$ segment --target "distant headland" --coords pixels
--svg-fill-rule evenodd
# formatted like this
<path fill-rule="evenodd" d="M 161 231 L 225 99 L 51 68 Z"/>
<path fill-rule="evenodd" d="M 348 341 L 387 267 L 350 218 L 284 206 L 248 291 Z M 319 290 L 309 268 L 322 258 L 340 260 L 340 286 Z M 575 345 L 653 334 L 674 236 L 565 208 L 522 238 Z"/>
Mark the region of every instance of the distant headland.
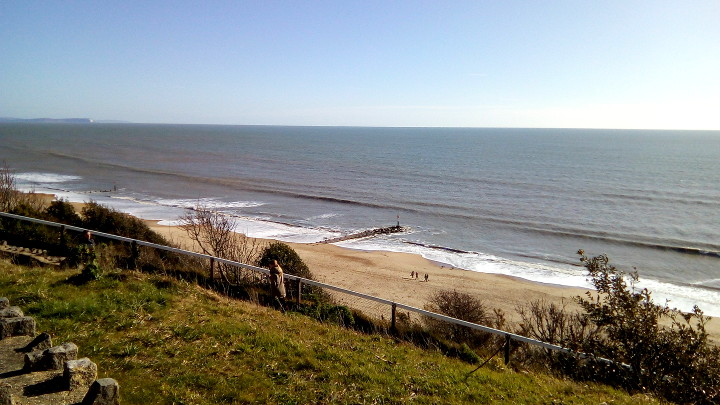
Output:
<path fill-rule="evenodd" d="M 63 118 L 59 119 L 47 118 L 40 118 L 26 119 L 14 118 L 0 117 L 0 122 L 17 122 L 40 123 L 92 123 L 96 122 L 92 119 L 86 118 Z"/>

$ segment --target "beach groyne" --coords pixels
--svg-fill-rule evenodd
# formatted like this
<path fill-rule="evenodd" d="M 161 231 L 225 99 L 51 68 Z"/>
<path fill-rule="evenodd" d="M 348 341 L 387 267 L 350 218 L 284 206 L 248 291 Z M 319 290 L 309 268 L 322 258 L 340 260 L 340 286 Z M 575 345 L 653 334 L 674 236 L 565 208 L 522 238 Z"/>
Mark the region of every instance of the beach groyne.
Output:
<path fill-rule="evenodd" d="M 370 229 L 359 232 L 346 235 L 321 241 L 320 243 L 333 243 L 355 239 L 375 236 L 379 235 L 405 232 L 409 230 L 409 228 L 398 225 L 393 226 Z"/>

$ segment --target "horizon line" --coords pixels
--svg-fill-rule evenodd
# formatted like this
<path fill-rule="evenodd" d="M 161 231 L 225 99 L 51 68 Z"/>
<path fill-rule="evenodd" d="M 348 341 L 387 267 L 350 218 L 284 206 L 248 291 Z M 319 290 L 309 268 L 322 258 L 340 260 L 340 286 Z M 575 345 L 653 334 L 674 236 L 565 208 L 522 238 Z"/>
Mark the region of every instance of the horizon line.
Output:
<path fill-rule="evenodd" d="M 359 125 L 325 124 L 239 124 L 199 123 L 157 122 L 143 122 L 112 119 L 96 119 L 84 117 L 60 118 L 52 118 L 46 117 L 32 118 L 0 117 L 0 123 L 33 123 L 56 124 L 73 124 L 80 125 L 103 124 L 115 124 L 154 125 L 186 125 L 209 126 L 248 126 L 279 127 L 305 127 L 310 128 L 314 127 L 341 128 L 396 128 L 400 129 L 405 128 L 409 129 L 414 128 L 418 129 L 427 128 L 468 129 L 558 129 L 581 130 L 616 130 L 639 131 L 692 131 L 701 132 L 720 131 L 720 129 L 698 129 L 676 128 L 623 128 L 601 127 L 566 127 L 562 126 L 554 127 L 550 126 L 544 127 L 518 126 L 452 126 L 430 125 Z M 87 120 L 90 122 L 85 123 L 71 122 L 73 120 Z M 43 123 L 42 120 L 48 120 Z"/>

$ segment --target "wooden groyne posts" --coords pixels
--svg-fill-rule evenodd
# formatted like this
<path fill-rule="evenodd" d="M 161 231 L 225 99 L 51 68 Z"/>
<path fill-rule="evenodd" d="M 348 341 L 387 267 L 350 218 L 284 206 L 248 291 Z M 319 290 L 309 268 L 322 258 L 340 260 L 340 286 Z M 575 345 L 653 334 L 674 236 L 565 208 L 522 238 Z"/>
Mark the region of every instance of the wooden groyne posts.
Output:
<path fill-rule="evenodd" d="M 374 236 L 384 234 L 390 234 L 404 232 L 408 230 L 408 228 L 398 225 L 393 226 L 371 229 L 351 234 L 329 239 L 324 240 L 319 243 L 334 243 L 348 240 Z"/>

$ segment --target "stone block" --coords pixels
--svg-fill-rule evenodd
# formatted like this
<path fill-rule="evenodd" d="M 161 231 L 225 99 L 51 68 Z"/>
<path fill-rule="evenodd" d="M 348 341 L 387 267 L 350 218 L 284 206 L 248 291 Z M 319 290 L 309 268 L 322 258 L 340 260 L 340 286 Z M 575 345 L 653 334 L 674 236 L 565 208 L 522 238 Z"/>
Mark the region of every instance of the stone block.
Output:
<path fill-rule="evenodd" d="M 32 317 L 22 316 L 24 317 L 8 318 L 0 318 L 0 339 L 16 336 L 31 336 L 35 335 L 35 331 L 36 325 L 34 320 Z"/>
<path fill-rule="evenodd" d="M 56 346 L 40 351 L 36 351 L 25 355 L 25 364 L 24 369 L 28 371 L 59 370 L 64 368 L 64 363 L 69 360 L 76 360 L 78 349 L 74 343 L 71 342 Z"/>
<path fill-rule="evenodd" d="M 0 297 L 0 309 L 1 309 L 9 307 L 9 302 L 8 298 L 4 297 Z"/>
<path fill-rule="evenodd" d="M 13 318 L 22 317 L 25 315 L 24 314 L 20 308 L 16 306 L 11 306 L 0 309 L 0 318 Z"/>
<path fill-rule="evenodd" d="M 45 350 L 40 350 L 28 353 L 24 356 L 24 370 L 31 371 L 42 370 L 43 368 L 42 362 L 44 358 L 45 354 Z"/>
<path fill-rule="evenodd" d="M 12 386 L 4 382 L 0 382 L 0 405 L 14 405 L 16 404 L 11 393 Z"/>
<path fill-rule="evenodd" d="M 64 367 L 63 378 L 66 384 L 67 389 L 74 391 L 81 388 L 87 389 L 97 378 L 97 365 L 87 358 L 83 358 L 76 360 L 69 360 L 64 363 Z"/>
<path fill-rule="evenodd" d="M 29 343 L 21 349 L 19 351 L 27 353 L 35 351 L 47 349 L 52 347 L 52 340 L 49 334 L 44 332 L 37 336 Z"/>
<path fill-rule="evenodd" d="M 119 405 L 120 401 L 119 388 L 119 384 L 113 378 L 103 378 L 95 381 L 91 386 L 81 403 L 81 405 Z"/>

